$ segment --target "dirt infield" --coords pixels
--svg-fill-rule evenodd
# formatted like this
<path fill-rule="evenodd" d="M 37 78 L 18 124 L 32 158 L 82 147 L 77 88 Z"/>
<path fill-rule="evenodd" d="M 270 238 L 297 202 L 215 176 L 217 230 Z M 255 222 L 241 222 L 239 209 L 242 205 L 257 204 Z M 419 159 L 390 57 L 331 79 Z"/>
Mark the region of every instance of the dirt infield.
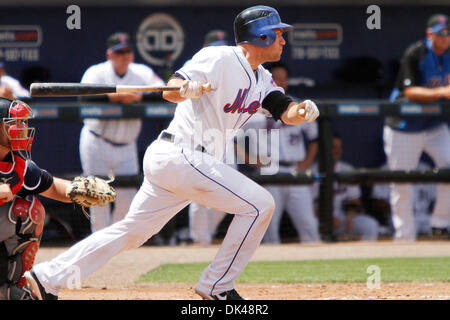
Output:
<path fill-rule="evenodd" d="M 85 279 L 80 290 L 61 290 L 60 299 L 71 300 L 198 300 L 199 298 L 194 292 L 195 283 L 171 284 L 136 284 L 138 277 L 149 270 L 165 263 L 209 262 L 214 256 L 219 246 L 203 247 L 188 246 L 166 247 L 145 246 L 140 248 L 124 252 L 115 257 L 99 270 Z M 308 283 L 288 284 L 262 283 L 250 284 L 238 283 L 236 289 L 245 297 L 255 300 L 294 300 L 351 299 L 428 300 L 450 299 L 450 283 L 446 282 L 425 283 L 421 282 L 403 283 L 382 283 L 380 289 L 368 289 L 365 283 Z M 269 245 L 260 246 L 251 261 L 284 260 L 336 259 L 351 258 L 400 257 L 417 257 L 450 256 L 450 241 L 428 241 L 412 243 L 394 243 L 389 241 L 373 243 L 346 243 L 305 245 L 291 244 L 275 246 Z M 65 248 L 41 248 L 36 258 L 36 262 L 48 260 L 65 250 Z"/>

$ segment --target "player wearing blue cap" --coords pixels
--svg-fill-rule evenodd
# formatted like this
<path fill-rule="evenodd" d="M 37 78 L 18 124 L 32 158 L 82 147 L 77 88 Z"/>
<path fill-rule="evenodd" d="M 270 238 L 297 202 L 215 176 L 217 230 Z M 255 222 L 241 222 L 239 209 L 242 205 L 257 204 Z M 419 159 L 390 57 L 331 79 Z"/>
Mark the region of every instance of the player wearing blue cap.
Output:
<path fill-rule="evenodd" d="M 274 209 L 274 200 L 268 191 L 224 162 L 224 151 L 227 144 L 241 127 L 260 109 L 264 109 L 276 119 L 294 125 L 307 121 L 313 121 L 320 115 L 317 107 L 310 99 L 301 103 L 295 102 L 284 94 L 283 89 L 275 84 L 270 73 L 260 64 L 280 59 L 285 41 L 282 35 L 290 26 L 281 22 L 278 12 L 271 7 L 257 6 L 246 9 L 237 16 L 235 22 L 235 33 L 237 46 L 210 46 L 202 49 L 167 82 L 169 86 L 180 86 L 181 90 L 166 92 L 162 95 L 166 100 L 177 103 L 174 117 L 169 125 L 147 149 L 143 166 L 145 178 L 124 219 L 89 236 L 52 260 L 35 266 L 28 276 L 30 285 L 44 297 L 47 292 L 55 295 L 66 286 L 74 268 L 79 268 L 81 280 L 106 263 L 111 258 L 124 250 L 138 247 L 159 231 L 169 220 L 192 201 L 234 215 L 233 219 L 221 246 L 211 264 L 204 270 L 196 287 L 196 291 L 203 299 L 218 300 L 242 299 L 234 287 L 234 281 L 243 270 L 259 245 L 268 226 Z M 203 95 L 203 86 L 206 82 L 211 85 L 211 92 Z"/>
<path fill-rule="evenodd" d="M 450 97 L 450 48 L 449 17 L 442 14 L 436 14 L 429 18 L 426 31 L 426 39 L 415 43 L 407 49 L 401 61 L 401 68 L 397 79 L 396 86 L 391 95 L 391 101 L 401 102 L 426 103 L 441 101 L 448 101 Z M 430 155 L 438 168 L 450 168 L 450 133 L 446 119 L 440 118 L 426 117 L 424 118 L 387 118 L 384 130 L 384 146 L 388 161 L 389 169 L 394 170 L 412 170 L 416 169 L 421 155 L 423 151 Z M 399 240 L 414 241 L 416 237 L 412 204 L 412 188 L 410 184 L 393 184 L 391 195 L 392 218 L 395 231 L 395 239 Z M 437 199 L 431 219 L 431 225 L 436 234 L 448 233 L 447 229 L 450 225 L 450 184 L 438 184 Z"/>

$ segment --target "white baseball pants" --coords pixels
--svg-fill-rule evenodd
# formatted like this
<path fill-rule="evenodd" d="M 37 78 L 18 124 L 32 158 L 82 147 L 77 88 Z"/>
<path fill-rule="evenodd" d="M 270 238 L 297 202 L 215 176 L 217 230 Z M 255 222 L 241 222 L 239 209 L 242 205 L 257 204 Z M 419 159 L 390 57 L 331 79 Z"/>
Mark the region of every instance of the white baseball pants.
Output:
<path fill-rule="evenodd" d="M 99 230 L 50 261 L 41 263 L 34 267 L 35 273 L 47 291 L 55 295 L 72 280 L 74 270 L 79 270 L 79 276 L 83 279 L 98 269 L 114 256 L 122 251 L 138 247 L 155 234 L 177 213 L 192 201 L 221 211 L 235 214 L 220 248 L 212 262 L 203 272 L 197 285 L 199 291 L 217 294 L 234 288 L 234 281 L 245 267 L 258 246 L 269 224 L 275 205 L 272 196 L 265 189 L 234 169 L 204 153 L 192 151 L 182 144 L 176 144 L 159 139 L 149 145 L 144 158 L 144 182 L 132 202 L 129 210 L 124 219 L 106 228 Z"/>
<path fill-rule="evenodd" d="M 277 244 L 281 242 L 280 235 L 280 226 L 283 213 L 285 209 L 289 215 L 292 223 L 296 230 L 300 238 L 301 242 L 318 242 L 320 241 L 318 221 L 314 213 L 313 200 L 310 186 L 297 186 L 293 185 L 287 186 L 279 186 L 271 185 L 266 187 L 266 188 L 273 196 L 276 205 L 271 222 L 263 239 L 264 244 L 265 243 Z"/>
<path fill-rule="evenodd" d="M 90 131 L 84 126 L 80 135 L 80 158 L 84 175 L 100 175 L 107 176 L 112 172 L 117 176 L 134 176 L 138 174 L 139 167 L 138 162 L 137 147 L 135 142 L 129 144 L 124 146 L 114 146 L 89 132 Z M 125 215 L 133 198 L 136 193 L 137 189 L 133 187 L 121 187 L 116 189 L 117 193 L 117 197 L 114 203 L 114 209 L 111 213 L 111 206 L 100 207 L 96 206 L 90 208 L 91 227 L 91 231 L 94 232 L 106 227 L 122 219 Z"/>
<path fill-rule="evenodd" d="M 208 246 L 212 244 L 213 237 L 216 230 L 226 213 L 212 209 L 194 202 L 189 205 L 189 224 L 190 236 L 193 241 L 202 245 L 203 246 Z"/>
<path fill-rule="evenodd" d="M 450 133 L 447 123 L 436 128 L 416 133 L 406 133 L 394 130 L 387 126 L 384 127 L 384 147 L 388 162 L 388 165 L 391 170 L 416 170 L 421 155 L 424 150 L 433 160 L 438 168 L 450 168 Z M 413 241 L 416 239 L 416 229 L 414 225 L 414 217 L 412 205 L 413 192 L 411 184 L 399 184 L 393 183 L 391 190 L 391 199 L 390 197 L 393 224 L 395 229 L 394 239 L 400 240 Z M 436 202 L 430 223 L 432 227 L 443 228 L 450 226 L 450 184 L 438 184 Z"/>

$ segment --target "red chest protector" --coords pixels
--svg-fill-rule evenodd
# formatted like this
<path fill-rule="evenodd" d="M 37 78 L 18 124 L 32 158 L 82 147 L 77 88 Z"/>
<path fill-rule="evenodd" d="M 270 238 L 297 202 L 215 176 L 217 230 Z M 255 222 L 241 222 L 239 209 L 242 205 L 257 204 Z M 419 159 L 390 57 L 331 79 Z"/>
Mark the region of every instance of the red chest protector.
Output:
<path fill-rule="evenodd" d="M 11 190 L 14 195 L 18 193 L 22 187 L 24 182 L 24 178 L 26 166 L 26 161 L 21 157 L 18 154 L 12 153 L 13 161 L 14 162 L 0 161 L 0 183 L 9 183 Z M 0 200 L 0 206 L 4 204 L 4 202 Z"/>

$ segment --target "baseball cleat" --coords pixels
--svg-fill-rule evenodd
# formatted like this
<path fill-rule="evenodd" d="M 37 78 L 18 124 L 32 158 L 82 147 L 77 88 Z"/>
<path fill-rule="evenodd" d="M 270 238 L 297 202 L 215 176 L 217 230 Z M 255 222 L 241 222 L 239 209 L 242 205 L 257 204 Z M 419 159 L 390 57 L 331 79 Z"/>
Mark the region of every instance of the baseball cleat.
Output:
<path fill-rule="evenodd" d="M 46 292 L 44 288 L 38 279 L 36 275 L 32 269 L 31 270 L 24 273 L 24 276 L 29 286 L 33 291 L 36 295 L 38 300 L 58 300 L 58 296 L 51 294 Z"/>
<path fill-rule="evenodd" d="M 212 295 L 202 292 L 195 288 L 195 292 L 203 298 L 203 300 L 245 300 L 245 299 L 241 297 L 235 289 L 230 290 L 216 295 Z"/>

